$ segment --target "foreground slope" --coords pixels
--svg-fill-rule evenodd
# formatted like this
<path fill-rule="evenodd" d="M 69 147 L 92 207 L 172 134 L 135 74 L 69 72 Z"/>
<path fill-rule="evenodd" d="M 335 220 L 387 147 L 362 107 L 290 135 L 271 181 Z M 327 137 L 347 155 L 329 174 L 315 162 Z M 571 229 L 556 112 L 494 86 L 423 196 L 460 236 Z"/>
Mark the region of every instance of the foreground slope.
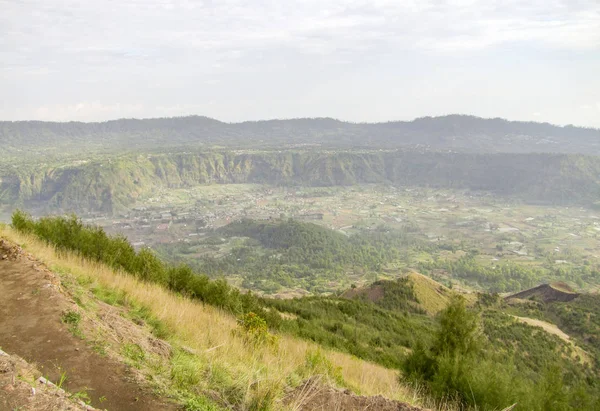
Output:
<path fill-rule="evenodd" d="M 334 384 L 364 395 L 383 395 L 388 398 L 414 401 L 418 398 L 415 393 L 399 385 L 396 372 L 343 354 L 324 350 L 313 344 L 282 335 L 277 346 L 259 346 L 252 344 L 241 334 L 234 318 L 219 310 L 171 293 L 160 287 L 117 273 L 101 264 L 91 263 L 69 253 L 57 254 L 53 249 L 32 238 L 2 227 L 0 233 L 6 246 L 17 253 L 3 252 L 8 257 L 0 262 L 7 267 L 16 265 L 2 276 L 1 283 L 11 286 L 16 294 L 15 299 L 23 298 L 37 310 L 48 310 L 47 316 L 39 318 L 50 326 L 60 337 L 35 334 L 46 332 L 36 325 L 25 329 L 32 340 L 42 345 L 54 339 L 54 347 L 47 347 L 48 351 L 17 344 L 10 338 L 23 332 L 11 323 L 28 316 L 6 311 L 2 318 L 0 345 L 9 352 L 22 350 L 24 356 L 30 355 L 42 363 L 51 364 L 51 358 L 43 354 L 49 352 L 63 363 L 74 391 L 83 385 L 88 386 L 91 403 L 102 407 L 110 400 L 117 402 L 119 390 L 105 394 L 93 375 L 85 374 L 93 371 L 102 376 L 102 370 L 114 372 L 104 383 L 121 383 L 120 378 L 130 372 L 134 381 L 144 381 L 142 395 L 137 387 L 123 383 L 124 401 L 130 400 L 133 392 L 142 409 L 167 409 L 167 402 L 162 401 L 158 407 L 145 401 L 157 401 L 149 390 L 186 406 L 187 410 L 202 409 L 281 409 L 290 406 L 295 409 L 321 409 L 312 402 L 306 403 L 306 397 L 286 395 L 286 391 L 312 376 L 321 375 L 325 385 Z M 12 243 L 23 244 L 32 255 L 23 256 Z M 25 270 L 31 277 L 28 283 L 17 277 Z M 132 409 L 128 403 L 120 403 L 110 409 Z M 95 355 L 104 360 L 105 365 L 93 366 Z M 117 327 L 124 317 L 129 319 L 126 329 Z M 82 357 L 88 354 L 91 367 L 84 367 Z M 62 376 L 56 369 L 53 379 L 58 382 Z M 55 277 L 44 265 L 61 274 Z M 77 315 L 65 313 L 79 313 L 81 320 L 71 321 Z M 118 360 L 127 363 L 128 367 L 112 362 Z M 357 404 L 370 400 L 361 397 Z M 396 402 L 398 409 L 406 406 Z"/>
<path fill-rule="evenodd" d="M 288 336 L 297 336 L 402 371 L 398 376 L 425 389 L 428 396 L 444 403 L 450 398 L 461 407 L 496 410 L 515 403 L 527 410 L 568 409 L 595 409 L 600 402 L 597 357 L 580 359 L 570 343 L 540 328 L 521 323 L 506 311 L 506 303 L 496 294 L 479 293 L 471 308 L 465 299 L 452 295 L 448 306 L 434 317 L 413 304 L 418 299 L 408 278 L 398 283 L 392 295 L 376 303 L 330 296 L 285 300 L 263 299 L 230 287 L 223 279 L 213 281 L 185 266 L 172 266 L 161 261 L 148 248 L 137 251 L 122 237 L 109 237 L 101 228 L 85 225 L 75 217 L 47 217 L 36 220 L 21 212 L 15 212 L 12 225 L 22 233 L 30 233 L 56 246 L 67 257 L 74 251 L 80 253 L 77 262 L 84 256 L 114 267 L 122 278 L 115 282 L 113 271 L 107 270 L 111 290 L 103 290 L 95 280 L 103 278 L 100 271 L 80 276 L 74 286 L 81 307 L 88 307 L 85 290 L 129 313 L 135 321 L 150 324 L 155 335 L 166 337 L 174 354 L 158 368 L 155 362 L 161 360 L 140 345 L 120 347 L 122 352 L 132 364 L 147 374 L 157 386 L 188 403 L 210 402 L 215 407 L 265 409 L 287 403 L 286 390 L 317 374 L 324 375 L 335 386 L 362 391 L 375 384 L 364 377 L 376 377 L 379 385 L 386 376 L 377 367 L 365 368 L 366 363 L 355 360 L 354 370 L 359 372 L 360 379 L 336 365 L 336 354 L 319 349 L 312 343 L 304 343 Z M 234 318 L 223 314 L 220 308 L 239 318 L 230 329 L 226 324 Z M 204 307 L 198 312 L 199 301 L 220 309 Z M 435 283 L 416 277 L 429 288 Z M 426 295 L 437 296 L 438 287 Z M 128 286 L 114 289 L 123 280 Z"/>
<path fill-rule="evenodd" d="M 152 409 L 176 409 L 173 405 L 156 398 L 149 388 L 135 382 L 132 374 L 125 365 L 100 353 L 82 339 L 80 326 L 82 311 L 67 293 L 62 290 L 62 284 L 58 276 L 47 269 L 32 256 L 25 253 L 19 247 L 0 238 L 0 293 L 2 300 L 0 323 L 0 346 L 8 353 L 15 354 L 37 364 L 44 376 L 53 381 L 64 381 L 63 387 L 74 393 L 81 393 L 95 406 L 111 409 L 145 410 Z M 117 331 L 122 332 L 127 328 L 122 327 Z"/>

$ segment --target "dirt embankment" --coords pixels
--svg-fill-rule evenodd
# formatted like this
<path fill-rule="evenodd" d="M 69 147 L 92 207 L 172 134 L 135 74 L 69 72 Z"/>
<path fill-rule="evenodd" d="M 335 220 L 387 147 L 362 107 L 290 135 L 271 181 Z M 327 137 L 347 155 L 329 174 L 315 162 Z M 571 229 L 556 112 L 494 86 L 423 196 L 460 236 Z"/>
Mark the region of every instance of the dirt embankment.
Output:
<path fill-rule="evenodd" d="M 81 400 L 74 398 L 57 386 L 43 377 L 41 373 L 18 356 L 10 355 L 0 350 L 0 410 L 9 410 L 34 411 L 40 410 L 51 411 L 92 411 L 96 409 L 87 405 Z"/>
<path fill-rule="evenodd" d="M 286 407 L 295 411 L 363 411 L 367 410 L 388 411 L 428 411 L 425 409 L 397 401 L 388 399 L 380 395 L 368 397 L 355 395 L 351 391 L 337 389 L 324 385 L 318 376 L 309 379 L 301 385 L 289 393 L 283 401 Z"/>
<path fill-rule="evenodd" d="M 130 369 L 120 362 L 96 352 L 83 340 L 73 334 L 61 320 L 63 314 L 77 307 L 74 301 L 62 288 L 59 278 L 20 248 L 0 238 L 0 334 L 0 346 L 7 354 L 19 356 L 31 364 L 49 381 L 58 382 L 65 379 L 61 387 L 78 398 L 86 398 L 92 406 L 103 409 L 135 411 L 176 409 L 174 405 L 156 398 L 149 389 L 137 383 Z M 4 390 L 0 389 L 0 398 L 8 405 L 19 388 Z M 33 409 L 53 409 L 50 404 L 44 406 Z"/>
<path fill-rule="evenodd" d="M 549 284 L 543 284 L 537 287 L 522 291 L 513 295 L 506 297 L 506 299 L 535 299 L 544 302 L 550 302 L 554 301 L 567 302 L 577 298 L 579 295 L 567 285 L 563 283 L 553 283 Z"/>

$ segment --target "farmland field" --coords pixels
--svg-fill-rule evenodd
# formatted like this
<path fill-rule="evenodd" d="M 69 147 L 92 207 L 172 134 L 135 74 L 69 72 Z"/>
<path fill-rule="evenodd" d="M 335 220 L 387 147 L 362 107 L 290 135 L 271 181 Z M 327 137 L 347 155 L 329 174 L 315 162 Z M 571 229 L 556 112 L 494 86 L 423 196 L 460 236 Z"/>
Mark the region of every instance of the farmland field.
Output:
<path fill-rule="evenodd" d="M 182 189 L 162 190 L 140 200 L 127 212 L 114 217 L 88 216 L 85 221 L 100 225 L 110 232 L 124 234 L 138 247 L 151 246 L 172 260 L 189 262 L 200 261 L 207 257 L 219 259 L 231 254 L 232 250 L 245 244 L 246 238 L 219 235 L 219 229 L 242 218 L 260 221 L 280 221 L 292 219 L 325 227 L 349 237 L 379 230 L 403 231 L 422 246 L 409 246 L 398 249 L 398 258 L 388 259 L 378 270 L 344 266 L 343 273 L 321 280 L 318 287 L 305 286 L 312 292 L 334 292 L 355 283 L 360 284 L 379 278 L 394 278 L 410 269 L 421 270 L 431 267 L 429 274 L 440 281 L 469 289 L 482 289 L 477 282 L 461 280 L 444 269 L 444 263 L 456 262 L 467 255 L 479 266 L 490 268 L 504 264 L 514 264 L 527 268 L 546 268 L 561 272 L 596 267 L 600 253 L 600 213 L 590 208 L 531 205 L 481 192 L 399 187 L 381 184 L 327 187 L 283 187 L 254 184 L 212 184 Z M 302 286 L 263 287 L 245 284 L 249 288 L 289 296 L 306 294 Z M 597 288 L 595 281 L 568 274 L 567 279 L 575 288 Z M 227 274 L 227 279 L 234 284 L 243 285 L 244 269 L 237 269 Z M 255 245 L 259 255 L 266 251 Z M 510 291 L 510 287 L 503 289 L 497 291 Z"/>

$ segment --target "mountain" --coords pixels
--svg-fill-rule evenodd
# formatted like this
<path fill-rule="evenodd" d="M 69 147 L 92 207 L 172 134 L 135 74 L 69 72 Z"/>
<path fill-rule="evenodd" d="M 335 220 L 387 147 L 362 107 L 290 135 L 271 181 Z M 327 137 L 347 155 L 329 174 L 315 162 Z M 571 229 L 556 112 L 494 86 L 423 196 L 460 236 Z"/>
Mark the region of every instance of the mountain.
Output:
<path fill-rule="evenodd" d="M 449 115 L 440 117 L 426 117 L 413 120 L 382 123 L 350 123 L 328 118 L 312 118 L 281 120 L 251 121 L 239 123 L 226 123 L 206 117 L 199 116 L 147 119 L 124 119 L 93 123 L 71 122 L 65 123 L 33 121 L 0 122 L 0 143 L 7 154 L 12 157 L 43 155 L 48 156 L 76 155 L 83 150 L 87 152 L 118 152 L 183 147 L 232 146 L 249 148 L 311 145 L 332 148 L 366 147 L 375 148 L 393 148 L 418 146 L 433 149 L 486 153 L 507 152 L 517 153 L 536 152 L 600 154 L 600 130 L 570 126 L 562 127 L 544 123 L 510 121 L 498 118 L 486 119 L 464 115 Z"/>

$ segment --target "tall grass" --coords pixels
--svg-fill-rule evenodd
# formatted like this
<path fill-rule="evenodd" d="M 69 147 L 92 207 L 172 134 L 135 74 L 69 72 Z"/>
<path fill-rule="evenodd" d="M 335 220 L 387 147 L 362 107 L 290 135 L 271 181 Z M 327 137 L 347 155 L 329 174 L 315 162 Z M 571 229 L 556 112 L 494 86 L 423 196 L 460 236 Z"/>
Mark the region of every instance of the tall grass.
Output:
<path fill-rule="evenodd" d="M 244 409 L 270 409 L 281 398 L 286 387 L 297 385 L 311 373 L 327 374 L 331 382 L 343 385 L 362 395 L 380 395 L 414 404 L 433 405 L 420 395 L 420 390 L 401 385 L 398 381 L 398 372 L 356 358 L 349 355 L 324 349 L 312 343 L 281 334 L 277 345 L 250 345 L 237 331 L 239 327 L 234 316 L 223 310 L 171 291 L 158 284 L 145 281 L 99 262 L 84 258 L 69 250 L 58 250 L 32 235 L 19 232 L 7 226 L 0 225 L 0 236 L 20 245 L 52 270 L 69 273 L 78 278 L 91 279 L 96 284 L 123 294 L 148 308 L 154 317 L 165 323 L 171 332 L 168 340 L 176 347 L 186 347 L 176 352 L 173 362 L 172 377 L 182 390 L 193 388 L 199 390 L 220 388 L 219 397 L 231 402 Z"/>

